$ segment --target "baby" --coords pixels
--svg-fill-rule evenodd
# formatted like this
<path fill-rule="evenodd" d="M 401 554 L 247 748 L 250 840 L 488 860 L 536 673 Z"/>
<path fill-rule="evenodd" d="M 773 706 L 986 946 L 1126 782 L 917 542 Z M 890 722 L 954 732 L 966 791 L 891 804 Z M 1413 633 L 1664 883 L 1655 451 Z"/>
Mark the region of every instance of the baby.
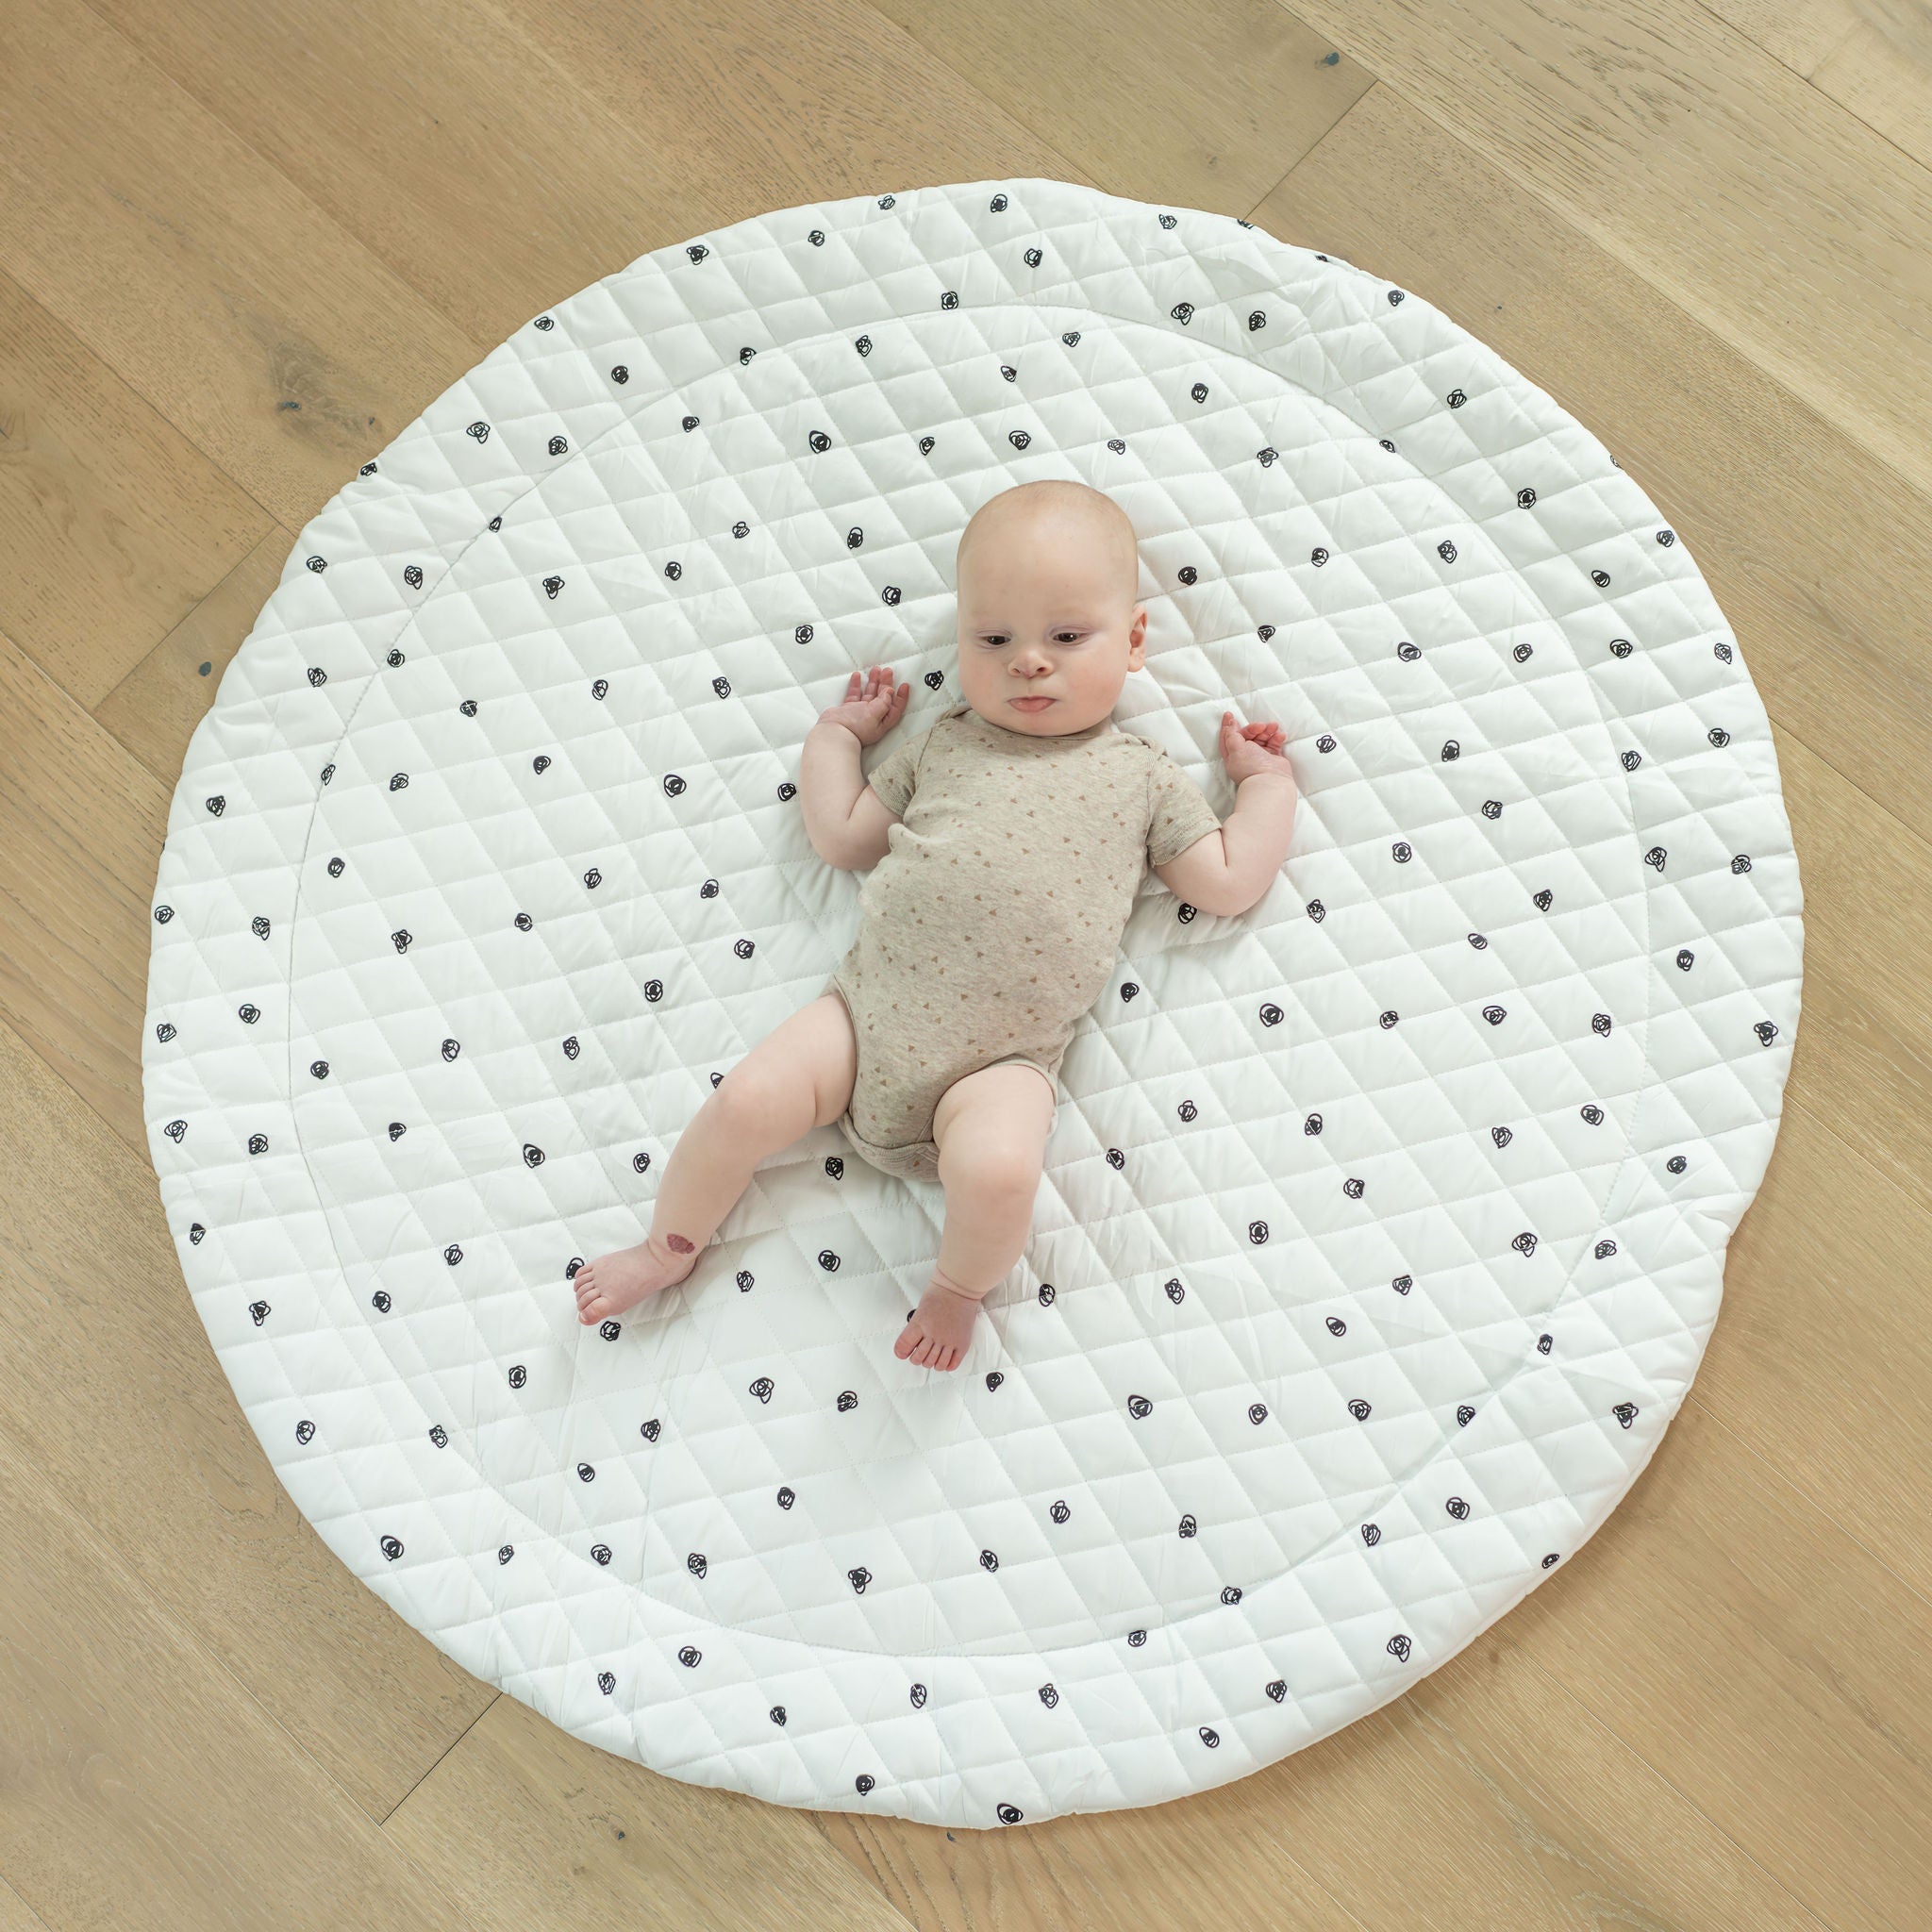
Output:
<path fill-rule="evenodd" d="M 1117 727 L 1109 717 L 1128 673 L 1142 669 L 1146 622 L 1134 526 L 1118 504 L 1087 485 L 1057 478 L 1012 487 L 986 501 L 966 525 L 956 558 L 959 702 L 862 774 L 859 756 L 902 719 L 911 689 L 880 665 L 850 675 L 843 702 L 824 711 L 803 742 L 798 784 L 806 831 L 818 856 L 839 869 L 869 869 L 857 937 L 823 992 L 777 1026 L 732 1068 L 691 1119 L 667 1161 L 646 1240 L 581 1266 L 574 1281 L 581 1324 L 593 1324 L 684 1279 L 762 1159 L 834 1121 L 860 1156 L 885 1173 L 939 1181 L 945 1196 L 942 1239 L 930 1280 L 893 1346 L 898 1358 L 943 1372 L 965 1355 L 980 1303 L 1023 1253 L 1057 1105 L 1058 1067 L 1076 1024 L 1112 976 L 1122 933 L 1149 865 L 1178 898 L 1212 915 L 1237 916 L 1261 898 L 1287 855 L 1298 792 L 1279 724 L 1221 719 L 1219 750 L 1237 799 L 1226 824 L 1162 748 Z"/>

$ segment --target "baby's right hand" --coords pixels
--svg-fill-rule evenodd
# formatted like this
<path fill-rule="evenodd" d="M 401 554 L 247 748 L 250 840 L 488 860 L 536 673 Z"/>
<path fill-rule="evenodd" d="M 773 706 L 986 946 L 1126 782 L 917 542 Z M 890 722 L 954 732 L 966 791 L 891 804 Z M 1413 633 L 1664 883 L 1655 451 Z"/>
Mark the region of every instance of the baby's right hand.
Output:
<path fill-rule="evenodd" d="M 901 719 L 909 698 L 909 684 L 894 685 L 891 668 L 874 665 L 862 680 L 859 672 L 851 673 L 844 701 L 821 712 L 819 722 L 841 724 L 853 733 L 862 746 L 874 744 Z"/>

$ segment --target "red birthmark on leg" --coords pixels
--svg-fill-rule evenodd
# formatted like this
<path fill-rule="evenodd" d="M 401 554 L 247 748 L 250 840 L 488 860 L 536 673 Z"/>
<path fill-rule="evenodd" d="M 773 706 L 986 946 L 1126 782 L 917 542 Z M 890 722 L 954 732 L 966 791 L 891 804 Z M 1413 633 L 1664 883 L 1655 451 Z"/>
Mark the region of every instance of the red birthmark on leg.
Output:
<path fill-rule="evenodd" d="M 678 1234 L 671 1233 L 666 1236 L 666 1243 L 674 1252 L 681 1255 L 693 1252 L 693 1244 L 686 1238 Z"/>

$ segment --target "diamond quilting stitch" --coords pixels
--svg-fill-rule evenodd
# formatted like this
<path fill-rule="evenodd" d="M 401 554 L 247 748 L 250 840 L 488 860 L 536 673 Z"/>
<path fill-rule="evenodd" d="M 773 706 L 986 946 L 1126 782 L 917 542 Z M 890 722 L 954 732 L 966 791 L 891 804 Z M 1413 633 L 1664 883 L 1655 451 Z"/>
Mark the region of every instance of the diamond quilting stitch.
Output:
<path fill-rule="evenodd" d="M 985 1828 L 1203 1790 L 1305 1746 L 1449 1657 L 1595 1530 L 1674 1414 L 1721 1292 L 1723 1244 L 1765 1171 L 1799 1007 L 1801 899 L 1766 722 L 1739 648 L 1668 520 L 1554 402 L 1413 293 L 1225 218 L 1030 181 L 957 185 L 778 212 L 642 258 L 530 323 L 436 402 L 313 519 L 188 750 L 158 881 L 142 1076 L 156 1168 L 195 1307 L 283 1481 L 355 1571 L 469 1667 L 585 1736 L 675 1774 L 772 1799 Z M 694 1292 L 612 1334 L 560 1332 L 567 1260 L 633 1238 L 665 1153 L 714 1074 L 824 977 L 856 908 L 851 880 L 801 891 L 814 862 L 785 785 L 824 682 L 874 659 L 943 671 L 949 551 L 968 508 L 1004 484 L 1058 473 L 1115 492 L 1141 531 L 1153 677 L 1122 707 L 1212 787 L 1199 745 L 1224 698 L 1289 724 L 1305 795 L 1280 916 L 1166 925 L 1131 1007 L 1105 995 L 1067 1055 L 1066 1108 L 1024 1282 L 952 1387 L 880 1361 L 936 1231 L 931 1203 L 800 1148 L 760 1171 Z M 1191 1118 L 1158 1112 L 1152 1091 L 1190 1070 Z M 903 1672 L 928 1694 L 887 1709 L 877 1680 Z"/>

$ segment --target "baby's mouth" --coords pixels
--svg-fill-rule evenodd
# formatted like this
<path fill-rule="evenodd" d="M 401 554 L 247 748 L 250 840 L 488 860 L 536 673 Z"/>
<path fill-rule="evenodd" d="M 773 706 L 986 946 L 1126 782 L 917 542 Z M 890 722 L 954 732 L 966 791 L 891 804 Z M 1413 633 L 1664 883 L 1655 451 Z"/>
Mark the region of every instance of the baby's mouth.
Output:
<path fill-rule="evenodd" d="M 1037 693 L 1030 693 L 1014 697 L 1008 701 L 1016 707 L 1030 709 L 1040 709 L 1056 701 L 1052 696 Z"/>

